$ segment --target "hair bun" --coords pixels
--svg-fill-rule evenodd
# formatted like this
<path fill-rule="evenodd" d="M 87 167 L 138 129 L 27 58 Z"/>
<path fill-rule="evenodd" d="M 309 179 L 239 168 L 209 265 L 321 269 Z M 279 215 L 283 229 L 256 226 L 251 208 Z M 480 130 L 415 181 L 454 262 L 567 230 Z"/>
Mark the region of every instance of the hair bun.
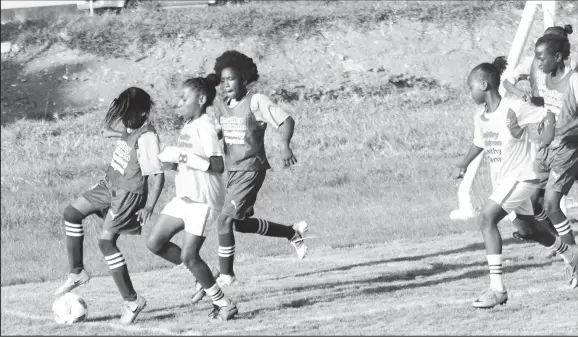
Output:
<path fill-rule="evenodd" d="M 573 30 L 572 25 L 568 24 L 564 26 L 564 30 L 565 30 L 567 34 L 572 34 L 573 32 Z"/>
<path fill-rule="evenodd" d="M 216 87 L 220 84 L 220 80 L 218 76 L 216 74 L 212 73 L 205 78 L 206 83 L 215 87 Z"/>

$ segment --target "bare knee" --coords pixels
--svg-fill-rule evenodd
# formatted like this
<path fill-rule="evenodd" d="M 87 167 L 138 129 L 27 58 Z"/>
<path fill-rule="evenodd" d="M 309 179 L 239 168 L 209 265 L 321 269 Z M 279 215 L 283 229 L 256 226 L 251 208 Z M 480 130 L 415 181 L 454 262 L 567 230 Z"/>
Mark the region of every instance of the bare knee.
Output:
<path fill-rule="evenodd" d="M 551 198 L 553 199 L 548 198 L 550 199 L 544 201 L 544 208 L 547 214 L 553 214 L 561 211 L 560 204 L 560 199 L 556 198 Z"/>
<path fill-rule="evenodd" d="M 479 226 L 481 230 L 486 230 L 491 228 L 495 226 L 496 225 L 494 222 L 493 216 L 485 212 L 481 212 L 478 217 L 478 226 Z"/>
<path fill-rule="evenodd" d="M 221 214 L 218 219 L 218 232 L 221 236 L 221 234 L 226 234 L 231 233 L 233 229 L 234 219 L 226 215 Z"/>
<path fill-rule="evenodd" d="M 62 214 L 64 221 L 77 224 L 82 222 L 82 221 L 85 217 L 85 215 L 83 214 L 71 205 L 68 205 L 64 210 Z"/>
<path fill-rule="evenodd" d="M 189 249 L 183 248 L 181 254 L 181 259 L 184 264 L 188 266 L 196 264 L 201 261 L 201 258 L 198 251 L 195 251 L 191 249 Z"/>
<path fill-rule="evenodd" d="M 149 236 L 146 241 L 146 245 L 149 250 L 150 251 L 154 254 L 157 255 L 161 252 L 164 247 L 165 243 L 157 239 L 153 236 Z"/>

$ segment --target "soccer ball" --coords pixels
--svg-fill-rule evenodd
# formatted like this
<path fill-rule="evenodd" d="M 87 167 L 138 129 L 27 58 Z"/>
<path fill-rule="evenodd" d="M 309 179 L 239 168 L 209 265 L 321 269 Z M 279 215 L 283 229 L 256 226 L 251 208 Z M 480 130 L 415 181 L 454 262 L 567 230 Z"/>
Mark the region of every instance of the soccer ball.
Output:
<path fill-rule="evenodd" d="M 87 316 L 87 305 L 85 301 L 77 295 L 69 292 L 59 297 L 54 301 L 52 309 L 55 321 L 60 324 L 69 324 L 81 322 L 85 320 Z"/>

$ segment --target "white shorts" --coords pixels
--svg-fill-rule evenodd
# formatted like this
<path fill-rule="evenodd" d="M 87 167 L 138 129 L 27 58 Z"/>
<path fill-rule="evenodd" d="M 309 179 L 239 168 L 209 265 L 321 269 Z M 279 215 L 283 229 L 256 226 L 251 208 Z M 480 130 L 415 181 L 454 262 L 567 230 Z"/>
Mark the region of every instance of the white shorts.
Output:
<path fill-rule="evenodd" d="M 161 213 L 173 217 L 182 219 L 185 227 L 185 231 L 197 236 L 206 237 L 211 228 L 213 227 L 220 213 L 209 205 L 204 203 L 191 202 L 187 202 L 180 198 L 175 197 L 165 206 Z"/>
<path fill-rule="evenodd" d="M 499 182 L 491 195 L 489 199 L 497 203 L 508 213 L 514 212 L 520 215 L 534 215 L 533 208 L 530 198 L 539 186 L 534 182 L 512 181 L 511 180 L 509 180 Z M 510 219 L 513 220 L 514 216 L 510 215 Z"/>

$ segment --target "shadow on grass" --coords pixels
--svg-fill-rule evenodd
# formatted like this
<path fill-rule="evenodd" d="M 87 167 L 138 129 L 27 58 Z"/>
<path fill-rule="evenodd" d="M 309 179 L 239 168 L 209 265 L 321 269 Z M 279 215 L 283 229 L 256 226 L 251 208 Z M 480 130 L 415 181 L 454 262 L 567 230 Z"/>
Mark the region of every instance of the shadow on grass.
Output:
<path fill-rule="evenodd" d="M 18 62 L 11 60 L 2 60 L 1 97 L 2 102 L 0 124 L 3 126 L 22 119 L 45 120 L 54 120 L 56 115 L 60 118 L 64 112 L 63 108 L 72 107 L 79 105 L 65 92 L 71 88 L 71 81 L 75 81 L 76 74 L 85 70 L 89 65 L 85 63 L 57 64 L 35 72 L 25 72 L 26 61 Z M 75 109 L 74 115 L 80 115 L 88 112 L 92 109 Z"/>
<path fill-rule="evenodd" d="M 429 254 L 409 256 L 405 256 L 391 259 L 371 261 L 327 269 L 290 275 L 274 278 L 274 280 L 280 280 L 289 278 L 309 276 L 331 272 L 351 270 L 351 269 L 361 267 L 378 266 L 376 265 L 398 262 L 418 261 L 424 259 L 429 258 L 449 255 L 486 249 L 483 243 L 473 243 L 475 244 L 470 244 L 464 247 L 450 250 L 441 251 Z M 514 244 L 526 244 L 528 243 L 511 238 L 503 240 L 503 246 Z"/>
<path fill-rule="evenodd" d="M 436 264 L 432 267 L 369 278 L 364 280 L 356 280 L 341 282 L 332 282 L 309 286 L 297 287 L 279 290 L 284 293 L 290 292 L 297 293 L 313 290 L 324 290 L 322 296 L 311 298 L 311 297 L 296 299 L 289 302 L 283 303 L 275 307 L 259 308 L 252 311 L 240 314 L 239 318 L 251 319 L 265 311 L 275 311 L 290 308 L 298 308 L 307 306 L 311 306 L 318 303 L 329 303 L 341 299 L 350 297 L 357 298 L 361 295 L 373 295 L 383 293 L 390 293 L 398 291 L 418 288 L 429 287 L 466 279 L 473 279 L 489 275 L 485 261 L 471 264 Z M 419 278 L 461 269 L 466 267 L 476 267 L 475 270 L 468 271 L 458 275 L 450 276 L 432 280 L 426 280 L 418 282 L 408 282 L 403 284 L 381 285 L 357 290 L 347 286 L 357 285 L 360 286 L 377 283 L 388 283 L 394 281 L 411 281 Z M 512 273 L 522 269 L 533 268 L 540 268 L 560 262 L 556 260 L 540 263 L 529 263 L 507 266 L 504 268 L 506 273 Z M 334 289 L 346 286 L 348 288 L 342 289 Z"/>
<path fill-rule="evenodd" d="M 191 305 L 187 303 L 173 306 L 168 306 L 150 309 L 146 308 L 142 311 L 141 315 L 146 315 L 146 317 L 139 316 L 139 320 L 143 319 L 144 320 L 149 320 L 158 319 L 160 320 L 169 318 L 173 318 L 177 313 L 162 313 L 150 316 L 146 314 L 162 312 L 170 310 L 174 311 L 174 310 L 178 309 L 187 308 L 191 306 Z M 89 316 L 86 320 L 86 322 L 100 322 L 107 321 L 116 320 L 120 319 L 121 315 L 119 314 L 112 314 L 114 315 L 109 315 L 93 317 Z"/>

